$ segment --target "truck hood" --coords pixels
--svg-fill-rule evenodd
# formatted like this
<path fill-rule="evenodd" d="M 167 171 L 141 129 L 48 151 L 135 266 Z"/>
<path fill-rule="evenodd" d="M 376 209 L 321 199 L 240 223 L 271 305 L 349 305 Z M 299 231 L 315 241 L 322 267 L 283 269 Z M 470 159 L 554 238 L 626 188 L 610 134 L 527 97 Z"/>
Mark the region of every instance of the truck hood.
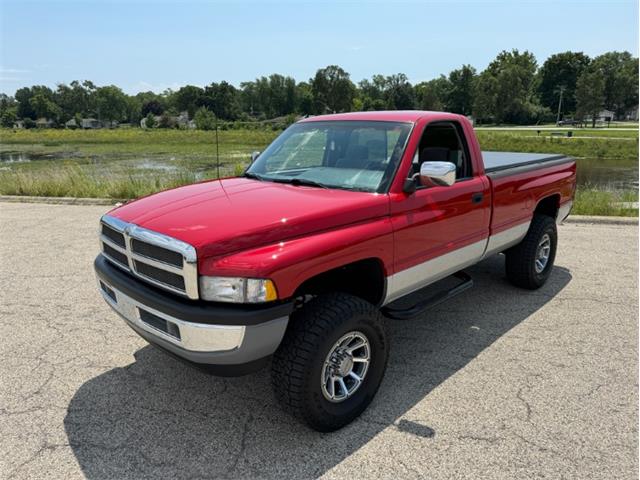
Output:
<path fill-rule="evenodd" d="M 219 256 L 353 223 L 387 215 L 389 210 L 387 195 L 299 186 L 240 178 L 230 178 L 199 183 L 162 192 L 139 199 L 112 210 L 109 214 L 122 220 L 181 240 L 195 246 L 200 258 Z"/>

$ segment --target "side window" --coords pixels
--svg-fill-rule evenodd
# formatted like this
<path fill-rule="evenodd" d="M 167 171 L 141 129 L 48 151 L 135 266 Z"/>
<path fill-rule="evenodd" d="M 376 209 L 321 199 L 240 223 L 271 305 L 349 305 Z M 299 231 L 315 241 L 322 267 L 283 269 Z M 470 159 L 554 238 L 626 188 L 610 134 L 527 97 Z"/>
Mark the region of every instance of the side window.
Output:
<path fill-rule="evenodd" d="M 445 161 L 453 163 L 456 167 L 456 176 L 457 180 L 463 180 L 471 177 L 473 173 L 471 165 L 469 153 L 461 127 L 453 122 L 447 122 L 428 125 L 424 132 L 419 146 L 413 160 L 413 173 L 419 172 L 420 164 L 425 161 Z"/>

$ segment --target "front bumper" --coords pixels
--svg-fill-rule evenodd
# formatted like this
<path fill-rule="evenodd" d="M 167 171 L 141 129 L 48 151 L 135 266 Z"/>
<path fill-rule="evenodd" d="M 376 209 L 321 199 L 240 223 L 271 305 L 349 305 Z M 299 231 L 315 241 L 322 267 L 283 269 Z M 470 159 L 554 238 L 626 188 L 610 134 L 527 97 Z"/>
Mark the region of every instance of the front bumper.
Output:
<path fill-rule="evenodd" d="M 265 306 L 226 306 L 204 302 L 184 300 L 145 284 L 137 280 L 108 262 L 103 256 L 99 254 L 94 263 L 100 291 L 106 301 L 126 322 L 136 332 L 150 343 L 182 359 L 220 375 L 235 375 L 248 373 L 263 365 L 280 344 L 288 323 L 288 317 L 293 308 L 291 302 Z"/>

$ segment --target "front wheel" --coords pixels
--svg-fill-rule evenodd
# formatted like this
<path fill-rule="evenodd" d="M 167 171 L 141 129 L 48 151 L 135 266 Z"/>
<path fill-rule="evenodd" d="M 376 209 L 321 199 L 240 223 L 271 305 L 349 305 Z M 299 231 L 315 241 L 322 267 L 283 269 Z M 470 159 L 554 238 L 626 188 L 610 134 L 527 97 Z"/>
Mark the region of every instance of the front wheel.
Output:
<path fill-rule="evenodd" d="M 272 370 L 272 385 L 276 396 L 285 409 L 289 411 L 316 430 L 326 432 L 336 430 L 351 422 L 365 410 L 375 395 L 385 372 L 388 355 L 388 341 L 381 314 L 374 306 L 359 298 L 345 294 L 337 293 L 318 296 L 291 315 L 291 323 L 280 346 L 274 355 Z"/>
<path fill-rule="evenodd" d="M 532 289 L 540 288 L 547 280 L 551 273 L 555 259 L 557 244 L 557 229 L 555 220 L 551 217 L 544 215 L 534 215 L 528 231 L 521 243 L 506 251 L 506 272 L 508 280 L 513 284 L 521 288 Z"/>

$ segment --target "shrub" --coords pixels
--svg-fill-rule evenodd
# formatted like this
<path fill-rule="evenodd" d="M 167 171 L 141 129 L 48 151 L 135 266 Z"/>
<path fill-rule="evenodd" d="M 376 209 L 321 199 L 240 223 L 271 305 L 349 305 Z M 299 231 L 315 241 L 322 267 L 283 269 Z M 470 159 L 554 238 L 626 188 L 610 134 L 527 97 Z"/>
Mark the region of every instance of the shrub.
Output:
<path fill-rule="evenodd" d="M 156 126 L 156 122 L 155 117 L 150 111 L 145 118 L 145 127 L 149 129 L 153 128 Z"/>
<path fill-rule="evenodd" d="M 194 116 L 194 120 L 197 129 L 202 130 L 215 130 L 216 120 L 215 115 L 209 110 L 205 107 L 201 107 L 201 108 L 197 110 Z"/>

